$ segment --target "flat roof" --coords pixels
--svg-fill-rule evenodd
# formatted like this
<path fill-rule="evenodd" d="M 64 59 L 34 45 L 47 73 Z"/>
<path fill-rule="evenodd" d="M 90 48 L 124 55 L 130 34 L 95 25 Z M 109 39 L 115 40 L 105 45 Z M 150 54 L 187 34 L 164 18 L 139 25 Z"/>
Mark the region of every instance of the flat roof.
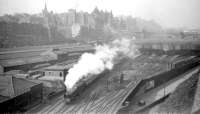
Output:
<path fill-rule="evenodd" d="M 56 60 L 56 58 L 52 57 L 48 57 L 48 59 L 42 56 L 34 56 L 36 57 L 32 57 L 22 58 L 14 59 L 0 60 L 0 65 L 4 67 L 8 67 L 22 65 L 35 63 L 39 62 L 43 62 L 47 61 Z"/>
<path fill-rule="evenodd" d="M 51 70 L 55 71 L 68 69 L 72 67 L 74 67 L 72 66 L 76 63 L 70 63 L 72 64 L 62 65 L 57 65 L 59 64 L 51 66 L 43 68 L 43 70 Z"/>

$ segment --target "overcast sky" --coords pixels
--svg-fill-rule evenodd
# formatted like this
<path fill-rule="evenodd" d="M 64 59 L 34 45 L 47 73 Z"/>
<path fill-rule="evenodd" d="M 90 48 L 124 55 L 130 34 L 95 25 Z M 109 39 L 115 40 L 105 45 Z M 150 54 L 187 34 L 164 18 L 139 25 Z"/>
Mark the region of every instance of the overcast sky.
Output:
<path fill-rule="evenodd" d="M 183 27 L 196 28 L 200 28 L 200 12 L 199 14 L 200 8 L 200 0 L 4 0 L 0 0 L 0 15 L 6 14 L 21 13 L 39 13 L 44 7 L 45 1 L 46 1 L 48 10 L 53 10 L 51 11 L 59 13 L 61 12 L 65 12 L 69 9 L 72 8 L 76 8 L 77 10 L 81 10 L 89 12 L 91 12 L 94 8 L 96 5 L 99 9 L 108 10 L 108 11 L 112 10 L 114 15 L 131 15 L 134 17 L 141 17 L 141 18 L 150 20 L 152 19 L 156 21 L 162 25 L 162 26 L 169 27 Z"/>

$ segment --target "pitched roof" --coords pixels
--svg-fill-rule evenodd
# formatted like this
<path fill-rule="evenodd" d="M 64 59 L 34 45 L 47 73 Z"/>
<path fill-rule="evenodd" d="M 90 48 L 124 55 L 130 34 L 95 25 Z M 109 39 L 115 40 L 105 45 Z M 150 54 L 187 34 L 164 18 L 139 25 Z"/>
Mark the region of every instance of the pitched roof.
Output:
<path fill-rule="evenodd" d="M 38 84 L 39 83 L 35 83 L 31 81 L 24 79 L 18 78 L 11 76 L 0 76 L 0 102 L 4 101 L 6 99 L 15 97 L 22 94 L 27 91 L 29 91 L 30 88 Z"/>
<path fill-rule="evenodd" d="M 12 81 L 12 76 L 0 76 L 0 95 L 9 97 L 14 96 L 13 83 L 12 84 L 13 79 Z"/>

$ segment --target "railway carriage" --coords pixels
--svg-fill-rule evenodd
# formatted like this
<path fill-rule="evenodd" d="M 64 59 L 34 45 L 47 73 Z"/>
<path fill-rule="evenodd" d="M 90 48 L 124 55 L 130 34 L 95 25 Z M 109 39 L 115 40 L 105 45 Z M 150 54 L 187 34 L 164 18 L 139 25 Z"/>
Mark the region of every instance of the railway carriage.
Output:
<path fill-rule="evenodd" d="M 200 61 L 200 59 L 199 58 L 195 56 L 192 56 L 190 57 L 176 61 L 172 62 L 171 64 L 171 68 L 175 68 L 180 67 L 186 65 L 195 63 Z"/>

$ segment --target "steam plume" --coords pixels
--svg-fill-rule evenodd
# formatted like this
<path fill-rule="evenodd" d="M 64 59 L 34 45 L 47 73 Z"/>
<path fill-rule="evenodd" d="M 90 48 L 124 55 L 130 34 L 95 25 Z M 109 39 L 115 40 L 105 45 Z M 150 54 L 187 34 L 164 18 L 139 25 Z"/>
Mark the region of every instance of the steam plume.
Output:
<path fill-rule="evenodd" d="M 89 75 L 95 75 L 99 74 L 105 70 L 107 69 L 110 70 L 113 68 L 116 57 L 118 57 L 121 55 L 126 55 L 130 57 L 135 56 L 136 49 L 132 42 L 134 40 L 128 39 L 118 39 L 107 45 L 97 46 L 95 48 L 95 53 L 84 53 L 81 57 L 77 64 L 75 64 L 71 69 L 70 68 L 66 77 L 65 84 L 67 88 L 67 89 L 71 89 L 76 83 L 77 82 L 82 78 Z"/>

